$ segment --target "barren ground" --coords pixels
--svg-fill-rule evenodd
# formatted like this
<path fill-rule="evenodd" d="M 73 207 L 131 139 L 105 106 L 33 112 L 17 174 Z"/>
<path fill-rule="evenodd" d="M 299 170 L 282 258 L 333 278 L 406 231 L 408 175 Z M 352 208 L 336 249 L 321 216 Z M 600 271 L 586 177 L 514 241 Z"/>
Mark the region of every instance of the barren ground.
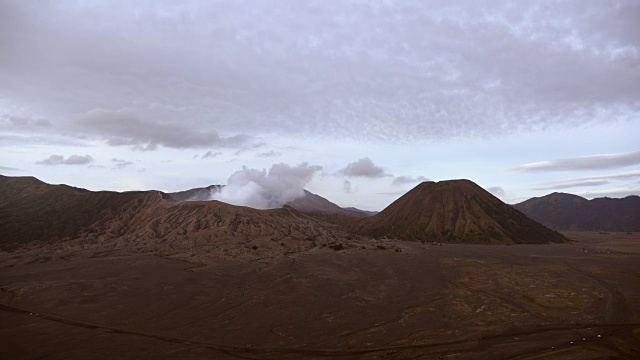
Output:
<path fill-rule="evenodd" d="M 81 358 L 104 359 L 287 359 L 302 358 L 325 359 L 440 359 L 561 359 L 640 358 L 640 234 L 567 233 L 573 244 L 533 245 L 434 245 L 405 242 L 363 243 L 337 252 L 327 247 L 250 261 L 222 259 L 212 254 L 189 256 L 182 254 L 136 253 L 126 249 L 39 248 L 0 254 L 0 359 L 58 359 Z"/>

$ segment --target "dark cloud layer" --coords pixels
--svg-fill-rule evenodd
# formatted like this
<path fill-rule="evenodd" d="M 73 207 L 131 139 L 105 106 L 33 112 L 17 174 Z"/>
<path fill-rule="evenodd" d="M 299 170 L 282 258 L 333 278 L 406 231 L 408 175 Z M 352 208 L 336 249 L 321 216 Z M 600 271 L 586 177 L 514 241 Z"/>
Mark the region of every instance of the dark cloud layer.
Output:
<path fill-rule="evenodd" d="M 243 135 L 237 135 L 232 137 L 224 138 L 214 131 L 203 131 L 196 128 L 192 128 L 187 124 L 180 125 L 153 121 L 142 120 L 126 110 L 112 111 L 100 109 L 94 109 L 76 117 L 72 123 L 80 131 L 101 138 L 105 138 L 108 144 L 114 146 L 125 145 L 144 150 L 155 150 L 158 145 L 174 148 L 184 148 L 213 146 L 224 147 L 238 147 L 246 143 L 249 138 Z"/>
<path fill-rule="evenodd" d="M 19 117 L 32 112 L 43 118 L 63 117 L 97 108 L 112 109 L 131 108 L 143 116 L 125 128 L 117 119 L 108 124 L 88 124 L 89 129 L 102 134 L 112 143 L 150 148 L 160 145 L 178 148 L 216 145 L 234 146 L 241 138 L 221 138 L 216 132 L 247 133 L 307 133 L 406 141 L 493 135 L 554 126 L 577 126 L 597 122 L 616 122 L 636 118 L 640 110 L 640 3 L 636 1 L 490 2 L 406 1 L 397 2 L 325 1 L 179 1 L 94 2 L 74 1 L 31 2 L 5 0 L 0 3 L 0 95 L 17 104 L 9 115 Z M 150 119 L 154 121 L 159 127 L 143 130 Z"/>

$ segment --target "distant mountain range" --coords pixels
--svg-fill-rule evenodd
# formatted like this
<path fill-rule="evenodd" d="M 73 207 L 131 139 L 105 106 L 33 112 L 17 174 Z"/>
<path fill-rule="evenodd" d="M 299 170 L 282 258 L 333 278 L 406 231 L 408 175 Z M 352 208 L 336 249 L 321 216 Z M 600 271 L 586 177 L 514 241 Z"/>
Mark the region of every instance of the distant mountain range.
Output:
<path fill-rule="evenodd" d="M 55 243 L 73 239 L 92 244 L 126 244 L 142 247 L 152 244 L 163 248 L 186 247 L 196 244 L 223 247 L 225 252 L 232 254 L 239 247 L 247 248 L 308 249 L 318 246 L 325 246 L 356 237 L 383 237 L 402 240 L 470 243 L 542 243 L 567 241 L 562 235 L 546 228 L 515 210 L 469 180 L 460 180 L 422 183 L 378 214 L 372 215 L 360 210 L 342 208 L 311 192 L 279 209 L 260 210 L 209 200 L 211 191 L 219 191 L 219 185 L 173 193 L 154 191 L 114 192 L 104 191 L 94 192 L 65 185 L 50 185 L 32 177 L 12 177 L 0 176 L 0 247 L 17 246 L 37 241 Z"/>
<path fill-rule="evenodd" d="M 558 230 L 618 231 L 629 232 L 635 232 L 640 231 L 640 196 L 628 196 L 624 198 L 597 198 L 590 200 L 575 195 L 557 192 L 541 197 L 536 197 L 512 206 L 532 219 L 550 228 Z"/>

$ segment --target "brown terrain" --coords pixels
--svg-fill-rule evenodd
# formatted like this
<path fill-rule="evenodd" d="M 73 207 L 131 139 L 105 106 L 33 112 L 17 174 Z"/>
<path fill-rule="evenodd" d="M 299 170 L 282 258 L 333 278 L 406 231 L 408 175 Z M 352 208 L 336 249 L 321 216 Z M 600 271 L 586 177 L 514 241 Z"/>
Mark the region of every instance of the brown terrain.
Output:
<path fill-rule="evenodd" d="M 340 214 L 360 218 L 369 216 L 375 213 L 365 211 L 355 208 L 343 208 L 318 195 L 317 195 L 305 190 L 305 195 L 286 204 L 302 212 L 317 214 Z"/>
<path fill-rule="evenodd" d="M 346 234 L 334 225 L 320 222 L 290 207 L 268 210 L 259 210 L 231 205 L 216 201 L 193 201 L 177 202 L 168 195 L 158 191 L 116 193 L 112 192 L 93 192 L 64 185 L 48 185 L 34 178 L 2 177 L 0 181 L 0 247 L 10 249 L 20 246 L 39 246 L 46 243 L 55 246 L 71 246 L 76 244 L 106 250 L 125 247 L 143 251 L 166 252 L 183 252 L 198 247 L 221 257 L 254 259 L 274 253 L 307 250 L 317 246 L 327 246 L 337 242 Z"/>
<path fill-rule="evenodd" d="M 567 240 L 560 234 L 550 230 L 530 219 L 469 180 L 452 180 L 437 182 L 424 182 L 407 193 L 379 213 L 359 223 L 357 227 L 358 231 L 368 235 L 379 237 L 381 236 L 409 240 L 475 243 L 536 243 L 563 242 Z"/>
<path fill-rule="evenodd" d="M 620 199 L 610 198 L 597 198 L 590 200 L 571 194 L 559 193 L 554 193 L 541 197 L 533 198 L 512 206 L 536 221 L 553 229 L 560 230 L 616 231 L 627 232 L 640 232 L 640 196 L 629 196 Z"/>
<path fill-rule="evenodd" d="M 428 182 L 402 198 L 410 209 L 403 213 L 395 203 L 376 216 L 364 218 L 344 215 L 359 233 L 343 224 L 331 223 L 293 208 L 258 210 L 211 201 L 176 202 L 163 192 L 98 193 L 61 185 L 47 185 L 33 178 L 0 178 L 0 287 L 0 358 L 15 359 L 158 359 L 554 359 L 637 359 L 640 355 L 640 233 L 564 232 L 567 238 L 543 231 L 523 219 L 522 213 L 508 211 L 469 181 L 441 182 L 455 189 L 438 190 L 449 200 L 439 200 Z M 421 226 L 405 233 L 418 241 L 420 228 L 456 242 L 473 240 L 460 227 L 488 237 L 496 231 L 495 245 L 403 241 L 384 227 L 383 236 L 367 237 L 372 218 L 386 226 L 396 211 L 411 217 Z M 541 237 L 533 240 L 518 231 L 531 231 Z M 439 225 L 429 225 L 427 214 Z M 516 236 L 510 242 L 503 236 Z"/>

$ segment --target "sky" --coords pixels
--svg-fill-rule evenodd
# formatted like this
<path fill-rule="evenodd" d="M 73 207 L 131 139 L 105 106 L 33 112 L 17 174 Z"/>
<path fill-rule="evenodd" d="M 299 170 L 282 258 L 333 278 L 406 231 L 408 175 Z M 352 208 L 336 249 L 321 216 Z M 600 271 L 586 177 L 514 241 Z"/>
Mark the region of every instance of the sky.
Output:
<path fill-rule="evenodd" d="M 215 184 L 230 184 L 226 200 L 245 190 L 271 186 L 287 196 L 296 196 L 303 187 L 340 205 L 379 211 L 422 181 L 468 178 L 509 204 L 555 192 L 565 192 L 587 197 L 640 195 L 640 1 L 352 1 L 66 1 L 0 0 L 0 174 L 8 176 L 34 176 L 48 183 L 63 183 L 92 190 L 145 190 L 178 191 Z"/>

